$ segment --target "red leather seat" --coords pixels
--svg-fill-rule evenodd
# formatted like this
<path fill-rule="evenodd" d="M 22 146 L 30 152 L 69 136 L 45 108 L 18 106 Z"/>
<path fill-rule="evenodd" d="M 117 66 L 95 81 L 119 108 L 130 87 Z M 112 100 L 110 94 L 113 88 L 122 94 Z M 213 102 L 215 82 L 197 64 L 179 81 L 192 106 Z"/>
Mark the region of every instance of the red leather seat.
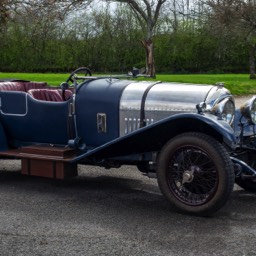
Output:
<path fill-rule="evenodd" d="M 32 89 L 27 92 L 32 96 L 32 97 L 38 100 L 49 101 L 59 102 L 64 101 L 64 100 L 62 97 L 62 91 L 57 89 Z M 71 97 L 72 93 L 71 91 L 67 90 L 65 92 L 65 101 L 66 99 L 67 100 Z"/>
<path fill-rule="evenodd" d="M 25 89 L 22 83 L 18 82 L 0 82 L 0 91 L 21 91 L 25 92 Z"/>
<path fill-rule="evenodd" d="M 45 88 L 47 85 L 47 83 L 43 82 L 34 82 L 16 81 L 3 81 L 1 82 L 0 83 L 0 91 L 22 91 L 26 92 L 31 89 L 38 89 Z"/>
<path fill-rule="evenodd" d="M 46 87 L 47 85 L 47 83 L 45 82 L 23 82 L 23 85 L 26 92 L 27 92 L 32 89 L 42 89 Z"/>

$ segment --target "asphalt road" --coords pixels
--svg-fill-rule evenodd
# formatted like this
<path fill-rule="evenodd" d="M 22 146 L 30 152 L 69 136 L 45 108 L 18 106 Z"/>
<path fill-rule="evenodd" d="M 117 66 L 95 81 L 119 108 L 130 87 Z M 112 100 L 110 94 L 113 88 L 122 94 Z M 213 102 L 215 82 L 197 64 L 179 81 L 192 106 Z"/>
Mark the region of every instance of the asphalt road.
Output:
<path fill-rule="evenodd" d="M 108 170 L 92 167 L 79 167 L 79 177 L 64 182 L 56 183 L 49 179 L 23 176 L 20 173 L 20 161 L 0 160 L 0 256 L 8 256 L 65 255 L 76 256 L 80 255 L 89 256 L 93 255 L 106 256 L 147 256 L 167 256 L 180 255 L 184 256 L 203 255 L 251 256 L 256 255 L 256 194 L 247 192 L 236 186 L 228 202 L 214 217 L 208 218 L 194 217 L 180 214 L 174 211 L 160 193 L 156 180 L 143 176 L 136 168 L 124 167 L 120 169 Z"/>
<path fill-rule="evenodd" d="M 177 213 L 172 209 L 160 193 L 155 179 L 150 179 L 142 175 L 136 168 L 124 167 L 120 169 L 108 170 L 91 167 L 79 167 L 79 177 L 65 182 L 55 183 L 50 179 L 23 176 L 19 173 L 20 167 L 20 161 L 13 161 L 1 160 L 0 183 L 0 200 L 1 204 L 0 217 L 0 255 L 29 255 L 84 255 L 129 256 L 136 255 L 141 256 L 148 255 L 152 256 L 181 255 L 216 255 L 249 256 L 256 255 L 255 245 L 256 237 L 256 194 L 246 192 L 236 187 L 229 201 L 214 217 L 208 218 L 194 217 Z"/>

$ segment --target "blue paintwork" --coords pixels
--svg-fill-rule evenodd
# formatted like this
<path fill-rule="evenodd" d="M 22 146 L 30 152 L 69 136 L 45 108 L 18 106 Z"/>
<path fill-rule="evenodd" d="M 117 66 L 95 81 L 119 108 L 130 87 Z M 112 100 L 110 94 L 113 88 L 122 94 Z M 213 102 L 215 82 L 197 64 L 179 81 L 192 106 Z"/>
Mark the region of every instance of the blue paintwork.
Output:
<path fill-rule="evenodd" d="M 94 149 L 86 152 L 75 158 L 73 161 L 77 162 L 86 158 L 97 158 L 99 159 L 143 153 L 143 152 L 158 151 L 163 147 L 166 142 L 176 135 L 182 132 L 201 131 L 214 137 L 220 141 L 224 141 L 230 148 L 234 149 L 236 142 L 236 138 L 234 135 L 233 129 L 224 121 L 218 120 L 218 118 L 212 115 L 188 114 L 177 114 L 150 125 L 135 131 L 123 137 L 118 138 Z"/>
<path fill-rule="evenodd" d="M 9 146 L 8 148 L 8 144 L 6 134 L 3 127 L 1 123 L 0 124 L 0 142 L 1 140 L 0 147 L 0 151 L 8 150 Z"/>
<path fill-rule="evenodd" d="M 48 102 L 35 100 L 29 95 L 23 92 L 0 92 L 1 106 L 0 119 L 7 136 L 9 144 L 13 147 L 15 147 L 37 143 L 45 143 L 66 145 L 68 140 L 68 126 L 67 122 L 68 114 L 68 102 Z"/>
<path fill-rule="evenodd" d="M 3 112 L 7 114 L 20 115 L 25 115 L 27 111 L 26 102 L 26 93 L 24 92 L 4 91 L 0 91 L 1 103 L 1 112 Z"/>
<path fill-rule="evenodd" d="M 78 136 L 82 138 L 88 147 L 96 147 L 103 144 L 115 139 L 119 137 L 119 104 L 122 93 L 126 86 L 132 82 L 132 81 L 113 79 L 99 79 L 86 82 L 79 87 L 76 97 L 76 106 L 77 124 Z M 97 119 L 97 113 L 105 113 L 107 117 L 107 133 L 98 133 L 97 126 L 96 117 Z"/>
<path fill-rule="evenodd" d="M 243 161 L 239 159 L 234 157 L 230 157 L 230 158 L 233 162 L 234 163 L 239 165 L 242 169 L 242 173 L 244 173 L 248 175 L 252 175 L 252 176 L 256 177 L 256 170 Z"/>

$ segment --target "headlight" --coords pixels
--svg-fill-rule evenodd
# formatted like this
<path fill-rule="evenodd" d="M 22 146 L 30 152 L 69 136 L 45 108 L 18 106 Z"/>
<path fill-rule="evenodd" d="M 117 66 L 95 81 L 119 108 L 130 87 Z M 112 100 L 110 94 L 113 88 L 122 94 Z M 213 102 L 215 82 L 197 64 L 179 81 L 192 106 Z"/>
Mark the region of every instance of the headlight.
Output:
<path fill-rule="evenodd" d="M 243 105 L 240 108 L 241 113 L 244 117 L 248 119 L 248 121 L 252 124 L 256 124 L 256 96 L 254 96 Z"/>
<path fill-rule="evenodd" d="M 234 119 L 235 110 L 235 106 L 233 100 L 229 98 L 226 98 L 224 99 L 216 105 L 213 108 L 211 112 L 220 118 L 226 121 L 231 125 Z"/>

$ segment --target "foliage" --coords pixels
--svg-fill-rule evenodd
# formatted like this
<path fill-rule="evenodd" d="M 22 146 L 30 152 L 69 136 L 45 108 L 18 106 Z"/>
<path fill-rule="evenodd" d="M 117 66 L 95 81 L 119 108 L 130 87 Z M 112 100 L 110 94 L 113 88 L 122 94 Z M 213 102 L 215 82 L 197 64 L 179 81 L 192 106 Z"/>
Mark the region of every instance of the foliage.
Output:
<path fill-rule="evenodd" d="M 0 71 L 31 72 L 68 72 L 80 66 L 87 66 L 97 72 L 117 72 L 126 73 L 131 70 L 134 66 L 140 68 L 145 67 L 145 51 L 141 46 L 140 39 L 145 36 L 139 22 L 132 11 L 122 4 L 116 4 L 115 8 L 107 4 L 86 10 L 78 9 L 74 12 L 65 12 L 55 0 L 49 1 L 54 4 L 50 6 L 48 1 L 43 0 L 30 1 L 18 8 L 16 13 L 12 13 L 11 18 L 6 23 L 0 34 Z M 195 0 L 191 6 L 185 6 L 186 1 L 174 0 L 162 10 L 154 30 L 154 49 L 156 69 L 157 73 L 161 72 L 176 73 L 241 73 L 249 71 L 248 50 L 248 42 L 238 33 L 221 26 L 217 27 L 214 19 L 205 12 L 203 4 Z M 39 9 L 36 4 L 43 2 Z M 249 42 L 254 42 L 252 35 Z M 75 1 L 79 4 L 86 1 Z"/>
<path fill-rule="evenodd" d="M 250 79 L 256 79 L 255 63 L 256 59 L 256 44 L 255 40 L 256 38 L 256 1 L 232 0 L 208 0 L 208 3 L 212 10 L 211 14 L 214 26 L 219 28 L 219 25 L 225 26 L 231 35 L 236 35 L 244 39 L 247 45 L 249 58 L 250 74 Z"/>

